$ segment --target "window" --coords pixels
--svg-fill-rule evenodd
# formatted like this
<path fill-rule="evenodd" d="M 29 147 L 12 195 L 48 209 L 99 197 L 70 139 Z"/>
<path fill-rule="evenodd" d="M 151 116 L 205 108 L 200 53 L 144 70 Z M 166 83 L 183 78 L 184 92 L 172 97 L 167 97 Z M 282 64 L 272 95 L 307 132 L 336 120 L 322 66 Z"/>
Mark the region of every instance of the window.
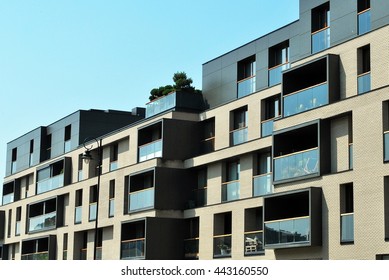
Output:
<path fill-rule="evenodd" d="M 138 152 L 139 162 L 145 161 L 154 158 L 159 158 L 163 156 L 162 152 L 163 152 L 162 129 L 162 121 L 155 124 L 144 128 L 143 128 L 138 131 Z"/>
<path fill-rule="evenodd" d="M 330 47 L 330 6 L 329 2 L 326 3 L 312 10 L 311 19 L 312 28 L 311 26 L 312 35 L 312 52 L 313 54 L 321 51 L 325 49 Z"/>
<path fill-rule="evenodd" d="M 75 218 L 74 220 L 75 224 L 81 223 L 82 221 L 82 212 L 83 190 L 81 189 L 77 190 L 76 189 L 75 198 Z"/>
<path fill-rule="evenodd" d="M 361 35 L 371 30 L 371 21 L 370 4 L 370 0 L 358 0 L 358 11 L 357 9 L 358 15 L 358 35 Z"/>
<path fill-rule="evenodd" d="M 115 180 L 110 180 L 109 185 L 109 217 L 114 217 L 115 207 Z"/>
<path fill-rule="evenodd" d="M 199 207 L 204 206 L 207 204 L 207 168 L 205 167 L 206 168 L 202 168 L 197 171 L 197 187 L 194 191 L 195 207 Z"/>
<path fill-rule="evenodd" d="M 12 151 L 11 168 L 11 174 L 12 174 L 16 173 L 17 169 L 17 148 L 13 148 Z"/>
<path fill-rule="evenodd" d="M 96 254 L 95 259 L 98 260 L 102 260 L 102 245 L 103 235 L 103 231 L 100 227 L 98 230 L 97 228 L 97 237 L 96 250 Z"/>
<path fill-rule="evenodd" d="M 155 197 L 154 195 L 155 191 L 154 184 L 154 169 L 143 173 L 131 176 L 129 181 L 130 185 L 129 187 L 128 202 L 128 212 L 136 211 L 153 208 L 154 206 L 154 201 Z"/>
<path fill-rule="evenodd" d="M 63 242 L 63 260 L 67 260 L 68 243 L 68 233 L 64 233 Z"/>
<path fill-rule="evenodd" d="M 245 219 L 244 217 L 245 222 L 244 245 L 244 249 L 245 255 L 249 255 L 262 254 L 264 253 L 263 242 L 263 224 L 262 207 L 257 207 L 255 208 L 245 209 Z"/>
<path fill-rule="evenodd" d="M 95 221 L 97 217 L 97 208 L 98 194 L 98 190 L 97 185 L 95 185 L 90 187 L 89 196 L 89 221 Z"/>
<path fill-rule="evenodd" d="M 358 65 L 358 94 L 362 94 L 367 92 L 371 90 L 371 76 L 370 72 L 371 68 L 370 57 L 370 45 L 368 45 L 358 49 L 357 53 L 358 59 L 357 61 Z"/>
<path fill-rule="evenodd" d="M 340 186 L 340 198 L 341 206 L 340 204 L 341 216 L 341 243 L 354 243 L 354 206 L 353 183 L 348 183 Z"/>
<path fill-rule="evenodd" d="M 196 218 L 185 219 L 184 221 L 185 225 L 184 238 L 184 255 L 185 259 L 198 259 L 199 247 L 199 217 L 194 217 Z"/>
<path fill-rule="evenodd" d="M 287 69 L 290 67 L 289 60 L 289 41 L 286 41 L 270 48 L 269 51 L 269 63 L 268 61 L 269 69 L 269 86 L 272 86 L 281 83 L 282 75 L 282 71 Z"/>
<path fill-rule="evenodd" d="M 233 111 L 232 112 L 232 119 L 230 135 L 230 141 L 231 145 L 237 145 L 242 143 L 247 142 L 247 136 L 248 132 L 247 123 L 247 106 L 240 108 Z"/>
<path fill-rule="evenodd" d="M 46 137 L 46 159 L 50 159 L 51 157 L 51 153 L 52 139 L 52 135 L 50 134 L 49 133 Z"/>
<path fill-rule="evenodd" d="M 261 133 L 261 137 L 266 137 L 272 135 L 273 131 L 273 123 L 276 118 L 280 117 L 281 112 L 281 108 L 280 95 L 276 95 L 278 96 L 273 96 L 266 99 L 262 102 L 262 112 Z"/>
<path fill-rule="evenodd" d="M 234 161 L 226 163 L 226 170 L 225 181 L 222 185 L 222 202 L 226 202 L 235 200 L 239 199 L 240 193 L 240 187 L 239 178 L 240 170 L 240 166 L 239 159 L 238 161 Z"/>
<path fill-rule="evenodd" d="M 64 145 L 64 153 L 66 153 L 70 151 L 71 149 L 71 125 L 69 125 L 65 127 Z"/>
<path fill-rule="evenodd" d="M 62 160 L 51 164 L 47 167 L 41 169 L 37 171 L 37 194 L 43 193 L 55 189 L 63 187 L 65 183 L 65 179 L 64 175 L 65 171 L 65 160 Z"/>
<path fill-rule="evenodd" d="M 114 143 L 116 144 L 111 145 L 110 150 L 110 171 L 113 171 L 117 169 L 118 167 L 118 143 Z"/>
<path fill-rule="evenodd" d="M 8 224 L 7 233 L 7 237 L 10 238 L 11 236 L 12 220 L 12 209 L 9 209 L 8 212 Z"/>
<path fill-rule="evenodd" d="M 83 179 L 83 161 L 82 154 L 80 154 L 78 158 L 78 181 L 84 180 Z"/>
<path fill-rule="evenodd" d="M 256 168 L 255 173 L 253 177 L 253 196 L 260 196 L 271 193 L 273 192 L 273 188 L 271 180 L 272 173 L 271 172 L 271 155 L 270 151 L 268 152 L 264 152 L 259 154 L 255 157 L 256 161 L 254 164 L 255 164 Z"/>
<path fill-rule="evenodd" d="M 30 140 L 30 144 L 29 157 L 29 165 L 30 167 L 33 166 L 34 162 L 34 140 Z"/>
<path fill-rule="evenodd" d="M 255 78 L 256 65 L 255 60 L 255 55 L 238 62 L 238 75 L 237 80 L 238 80 L 237 84 L 238 98 L 240 98 L 252 93 L 255 92 L 256 83 Z"/>
<path fill-rule="evenodd" d="M 202 130 L 201 149 L 200 153 L 203 154 L 209 153 L 214 151 L 215 149 L 215 118 L 211 118 L 202 122 Z"/>
<path fill-rule="evenodd" d="M 20 235 L 20 233 L 21 227 L 20 229 L 21 223 L 20 225 L 21 221 L 21 211 L 22 209 L 20 205 L 18 208 L 17 206 L 16 213 L 16 218 L 15 231 L 15 235 L 18 236 Z"/>
<path fill-rule="evenodd" d="M 146 224 L 144 219 L 140 221 L 127 223 L 122 224 L 121 235 L 121 259 L 144 259 L 146 254 L 146 248 L 145 244 L 146 238 Z"/>
<path fill-rule="evenodd" d="M 230 257 L 232 249 L 231 245 L 232 245 L 232 212 L 227 212 L 225 213 L 214 214 L 214 246 L 213 250 L 214 254 L 214 257 Z"/>

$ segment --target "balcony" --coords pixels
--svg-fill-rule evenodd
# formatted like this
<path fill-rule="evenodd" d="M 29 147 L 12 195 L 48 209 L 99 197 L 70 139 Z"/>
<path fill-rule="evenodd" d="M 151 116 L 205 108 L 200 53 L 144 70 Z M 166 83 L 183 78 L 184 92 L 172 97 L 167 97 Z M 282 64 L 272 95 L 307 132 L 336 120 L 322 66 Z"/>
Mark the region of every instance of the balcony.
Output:
<path fill-rule="evenodd" d="M 82 221 L 82 206 L 79 206 L 75 208 L 75 212 L 74 223 L 77 224 L 81 223 Z"/>
<path fill-rule="evenodd" d="M 328 104 L 329 103 L 328 88 L 328 84 L 325 82 L 318 85 L 313 86 L 284 96 L 284 107 L 283 109 L 284 117 L 290 116 Z"/>
<path fill-rule="evenodd" d="M 248 232 L 244 234 L 245 244 L 245 255 L 254 255 L 264 253 L 263 240 L 263 231 L 261 230 L 259 231 Z"/>
<path fill-rule="evenodd" d="M 214 248 L 213 253 L 214 251 L 214 257 L 229 257 L 232 255 L 231 254 L 232 234 L 224 234 L 226 235 L 222 235 L 214 236 Z"/>
<path fill-rule="evenodd" d="M 330 47 L 330 28 L 326 27 L 328 28 L 322 29 L 313 33 L 312 34 L 312 54 L 319 52 Z"/>
<path fill-rule="evenodd" d="M 37 182 L 37 194 L 43 193 L 48 191 L 56 189 L 64 186 L 64 175 L 62 172 L 62 174 Z"/>
<path fill-rule="evenodd" d="M 274 118 L 272 119 L 266 120 L 261 122 L 261 137 L 266 137 L 272 135 L 273 133 Z"/>
<path fill-rule="evenodd" d="M 184 255 L 185 259 L 198 259 L 199 249 L 199 238 L 193 238 L 189 239 L 185 239 L 184 242 Z"/>
<path fill-rule="evenodd" d="M 371 14 L 370 9 L 363 11 L 358 14 L 358 34 L 361 35 L 370 31 L 371 29 Z"/>
<path fill-rule="evenodd" d="M 315 174 L 319 172 L 319 152 L 318 148 L 308 149 L 309 150 L 302 151 L 287 155 L 274 158 L 274 180 L 278 181 L 281 180 L 291 179 L 304 176 Z"/>
<path fill-rule="evenodd" d="M 49 253 L 47 252 L 41 252 L 37 253 L 25 254 L 21 255 L 21 260 L 48 260 L 49 258 Z"/>
<path fill-rule="evenodd" d="M 341 242 L 344 243 L 354 242 L 354 213 L 348 213 L 344 214 L 341 214 Z"/>
<path fill-rule="evenodd" d="M 148 103 L 147 102 L 146 113 L 146 118 L 153 116 L 173 108 L 176 106 L 176 92 L 172 92 L 172 93 L 154 100 Z"/>
<path fill-rule="evenodd" d="M 145 238 L 137 238 L 139 239 L 134 239 L 121 242 L 121 259 L 127 260 L 130 259 L 140 259 L 145 257 Z"/>
<path fill-rule="evenodd" d="M 282 80 L 282 71 L 286 70 L 290 68 L 290 64 L 289 63 L 285 63 L 271 68 L 269 70 L 269 87 L 273 86 L 277 84 L 280 84 Z"/>
<path fill-rule="evenodd" d="M 389 161 L 389 131 L 385 131 L 384 134 L 384 162 Z"/>
<path fill-rule="evenodd" d="M 154 188 L 147 188 L 149 189 L 139 190 L 141 191 L 131 192 L 129 195 L 129 211 L 135 211 L 144 209 L 153 208 L 154 206 Z"/>
<path fill-rule="evenodd" d="M 266 245 L 291 244 L 301 243 L 305 243 L 309 242 L 310 238 L 310 217 L 298 217 L 296 218 L 287 219 L 281 220 L 271 221 L 265 222 L 265 233 Z"/>
<path fill-rule="evenodd" d="M 162 157 L 162 139 L 159 139 L 159 140 L 143 145 L 139 147 L 139 162 L 145 161 L 149 159 L 160 157 Z"/>
<path fill-rule="evenodd" d="M 51 229 L 56 227 L 56 212 L 57 211 L 53 212 L 42 215 L 29 218 L 28 223 L 28 231 L 31 232 Z"/>
<path fill-rule="evenodd" d="M 247 126 L 230 132 L 231 141 L 231 145 L 236 145 L 241 144 L 247 142 L 248 130 Z"/>
<path fill-rule="evenodd" d="M 238 81 L 238 98 L 240 98 L 255 92 L 256 84 L 256 78 L 255 76 L 251 76 L 251 77 Z"/>
<path fill-rule="evenodd" d="M 268 194 L 273 193 L 273 187 L 271 183 L 271 177 L 272 173 L 266 173 L 268 174 L 264 174 L 258 175 L 253 177 L 253 195 L 254 197 L 258 196 L 262 196 Z"/>
<path fill-rule="evenodd" d="M 89 206 L 89 221 L 94 221 L 96 220 L 97 208 L 97 203 L 91 203 Z"/>
<path fill-rule="evenodd" d="M 368 72 L 363 74 L 362 74 L 358 76 L 358 94 L 362 94 L 367 92 L 371 90 L 371 77 L 370 72 Z"/>
<path fill-rule="evenodd" d="M 10 194 L 3 195 L 3 201 L 2 203 L 3 205 L 8 204 L 14 202 L 14 193 L 8 193 Z"/>
<path fill-rule="evenodd" d="M 240 195 L 240 185 L 239 181 L 235 181 L 231 182 L 227 182 L 222 184 L 222 202 L 226 202 L 235 200 L 239 199 Z"/>

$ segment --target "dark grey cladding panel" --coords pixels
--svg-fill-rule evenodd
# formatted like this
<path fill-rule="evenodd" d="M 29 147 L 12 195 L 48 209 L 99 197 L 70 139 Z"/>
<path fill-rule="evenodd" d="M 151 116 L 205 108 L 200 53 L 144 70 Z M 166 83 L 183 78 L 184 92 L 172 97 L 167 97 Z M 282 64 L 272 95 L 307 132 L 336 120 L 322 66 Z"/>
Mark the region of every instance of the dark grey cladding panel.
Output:
<path fill-rule="evenodd" d="M 357 36 L 357 1 L 349 0 L 344 1 L 333 1 L 330 3 L 331 23 L 331 46 L 332 46 Z"/>
<path fill-rule="evenodd" d="M 389 24 L 389 1 L 377 0 L 371 0 L 371 13 L 372 29 L 378 28 L 385 25 Z"/>

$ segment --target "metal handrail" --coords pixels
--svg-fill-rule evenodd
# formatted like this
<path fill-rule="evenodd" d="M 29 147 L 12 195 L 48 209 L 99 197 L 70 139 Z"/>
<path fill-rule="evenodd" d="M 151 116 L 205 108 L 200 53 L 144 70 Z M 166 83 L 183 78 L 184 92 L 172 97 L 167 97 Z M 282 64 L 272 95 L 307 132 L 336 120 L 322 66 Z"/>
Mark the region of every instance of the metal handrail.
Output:
<path fill-rule="evenodd" d="M 309 149 L 296 152 L 285 155 L 281 155 L 281 156 L 274 157 L 274 161 L 276 159 L 287 157 L 294 155 L 303 153 L 304 152 L 313 151 L 311 150 L 316 150 L 319 148 L 317 147 L 313 148 L 311 148 Z"/>

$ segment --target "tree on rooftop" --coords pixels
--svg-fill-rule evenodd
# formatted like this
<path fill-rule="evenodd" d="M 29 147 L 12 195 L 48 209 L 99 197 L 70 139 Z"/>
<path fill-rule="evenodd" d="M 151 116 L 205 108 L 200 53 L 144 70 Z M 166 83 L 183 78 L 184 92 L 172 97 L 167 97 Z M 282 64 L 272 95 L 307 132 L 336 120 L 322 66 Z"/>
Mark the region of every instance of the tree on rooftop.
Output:
<path fill-rule="evenodd" d="M 174 91 L 179 91 L 183 90 L 187 92 L 197 93 L 201 93 L 201 90 L 197 90 L 196 88 L 191 85 L 194 81 L 190 78 L 188 78 L 186 73 L 184 72 L 177 72 L 173 75 L 173 79 L 174 85 L 170 85 L 162 86 L 158 88 L 153 88 L 150 93 L 149 100 L 151 101 L 155 99 L 166 95 Z"/>

